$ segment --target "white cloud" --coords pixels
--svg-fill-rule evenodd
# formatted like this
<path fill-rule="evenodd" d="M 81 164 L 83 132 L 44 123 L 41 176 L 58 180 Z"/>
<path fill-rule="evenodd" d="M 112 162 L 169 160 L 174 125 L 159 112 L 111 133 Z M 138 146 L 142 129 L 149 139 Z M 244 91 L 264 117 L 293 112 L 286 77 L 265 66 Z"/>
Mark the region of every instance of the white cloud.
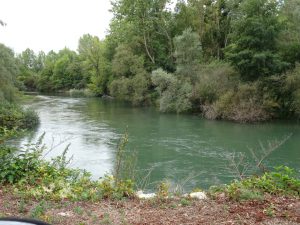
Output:
<path fill-rule="evenodd" d="M 76 50 L 79 38 L 85 33 L 89 33 L 104 38 L 109 25 L 110 19 L 113 17 L 109 11 L 110 7 L 110 0 L 24 0 L 0 0 L 0 18 L 8 25 L 4 27 L 0 26 L 0 42 L 10 47 L 19 53 L 27 48 L 30 48 L 37 52 L 41 50 L 47 52 L 51 50 L 58 50 L 67 47 Z"/>

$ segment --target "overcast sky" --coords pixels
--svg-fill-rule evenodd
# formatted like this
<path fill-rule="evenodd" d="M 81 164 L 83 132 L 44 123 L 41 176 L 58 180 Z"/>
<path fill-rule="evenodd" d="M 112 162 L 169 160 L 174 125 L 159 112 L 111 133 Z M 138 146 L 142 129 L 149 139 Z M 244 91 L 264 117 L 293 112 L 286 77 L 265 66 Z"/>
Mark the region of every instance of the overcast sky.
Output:
<path fill-rule="evenodd" d="M 37 52 L 41 50 L 47 52 L 51 50 L 59 50 L 66 47 L 76 50 L 79 38 L 84 34 L 88 33 L 100 37 L 101 39 L 105 37 L 106 32 L 109 27 L 109 23 L 112 16 L 109 11 L 110 7 L 110 0 L 0 0 L 0 19 L 7 24 L 5 27 L 0 26 L 0 42 L 12 48 L 15 52 L 19 53 L 27 48 L 30 48 Z"/>

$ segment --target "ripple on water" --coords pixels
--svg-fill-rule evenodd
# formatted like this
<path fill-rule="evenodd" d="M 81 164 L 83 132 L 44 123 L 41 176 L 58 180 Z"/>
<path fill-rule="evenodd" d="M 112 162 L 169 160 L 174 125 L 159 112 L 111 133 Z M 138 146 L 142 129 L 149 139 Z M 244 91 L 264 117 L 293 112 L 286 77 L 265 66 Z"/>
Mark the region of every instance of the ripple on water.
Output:
<path fill-rule="evenodd" d="M 31 107 L 37 110 L 41 119 L 41 123 L 35 134 L 23 139 L 23 144 L 31 140 L 36 140 L 42 133 L 46 131 L 45 142 L 49 147 L 55 143 L 65 142 L 51 154 L 59 154 L 68 142 L 72 143 L 69 151 L 70 155 L 74 155 L 74 160 L 72 166 L 86 169 L 92 173 L 95 177 L 102 176 L 113 168 L 117 142 L 128 125 L 129 137 L 128 150 L 136 150 L 138 159 L 138 169 L 146 173 L 147 169 L 154 168 L 152 172 L 150 182 L 158 181 L 168 177 L 175 182 L 184 180 L 195 173 L 197 178 L 192 178 L 187 185 L 188 189 L 194 186 L 207 187 L 213 184 L 229 182 L 235 177 L 228 167 L 228 157 L 237 151 L 251 156 L 247 147 L 259 148 L 259 140 L 266 142 L 272 139 L 280 139 L 285 135 L 290 133 L 294 134 L 288 142 L 270 156 L 270 160 L 266 161 L 269 165 L 287 164 L 300 172 L 299 162 L 300 154 L 298 147 L 300 143 L 300 126 L 296 123 L 272 123 L 255 125 L 237 124 L 226 122 L 202 120 L 196 116 L 164 114 L 160 114 L 151 108 L 133 108 L 125 104 L 120 104 L 114 101 L 108 102 L 91 98 L 74 98 L 54 96 L 38 96 L 38 100 L 32 102 Z"/>

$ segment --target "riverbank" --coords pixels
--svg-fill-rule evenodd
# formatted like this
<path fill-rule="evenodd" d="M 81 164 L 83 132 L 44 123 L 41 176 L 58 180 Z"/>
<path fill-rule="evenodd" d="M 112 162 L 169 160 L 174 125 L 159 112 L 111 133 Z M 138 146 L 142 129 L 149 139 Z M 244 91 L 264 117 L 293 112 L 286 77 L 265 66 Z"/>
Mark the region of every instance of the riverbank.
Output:
<path fill-rule="evenodd" d="M 264 201 L 243 201 L 239 202 L 230 200 L 223 195 L 219 195 L 216 199 L 196 200 L 186 198 L 141 200 L 133 198 L 114 201 L 106 199 L 98 202 L 86 201 L 70 201 L 66 200 L 56 201 L 39 201 L 32 199 L 26 199 L 15 195 L 3 186 L 0 190 L 0 206 L 1 216 L 31 217 L 40 219 L 53 224 L 75 225 L 100 224 L 178 224 L 268 224 L 288 225 L 300 224 L 300 199 L 295 197 L 277 197 L 268 195 Z"/>

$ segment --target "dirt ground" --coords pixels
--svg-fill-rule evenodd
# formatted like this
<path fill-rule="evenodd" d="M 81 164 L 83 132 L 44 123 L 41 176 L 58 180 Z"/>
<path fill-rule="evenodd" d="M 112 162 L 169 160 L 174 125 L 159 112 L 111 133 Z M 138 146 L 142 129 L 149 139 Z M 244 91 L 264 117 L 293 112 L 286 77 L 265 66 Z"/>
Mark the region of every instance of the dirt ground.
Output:
<path fill-rule="evenodd" d="M 185 224 L 189 225 L 208 224 L 214 225 L 249 224 L 276 224 L 280 225 L 291 224 L 300 224 L 300 199 L 294 198 L 268 196 L 264 201 L 250 201 L 240 202 L 230 201 L 224 197 L 220 197 L 216 199 L 201 200 L 183 199 L 179 199 L 157 200 L 159 199 L 145 200 L 131 199 L 117 201 L 105 200 L 98 202 L 78 202 L 62 201 L 58 202 L 48 201 L 35 201 L 22 199 L 0 190 L 0 217 L 32 217 L 39 218 L 52 224 L 75 225 L 110 224 L 132 224 L 136 225 L 151 224 L 163 224 L 170 225 Z"/>

